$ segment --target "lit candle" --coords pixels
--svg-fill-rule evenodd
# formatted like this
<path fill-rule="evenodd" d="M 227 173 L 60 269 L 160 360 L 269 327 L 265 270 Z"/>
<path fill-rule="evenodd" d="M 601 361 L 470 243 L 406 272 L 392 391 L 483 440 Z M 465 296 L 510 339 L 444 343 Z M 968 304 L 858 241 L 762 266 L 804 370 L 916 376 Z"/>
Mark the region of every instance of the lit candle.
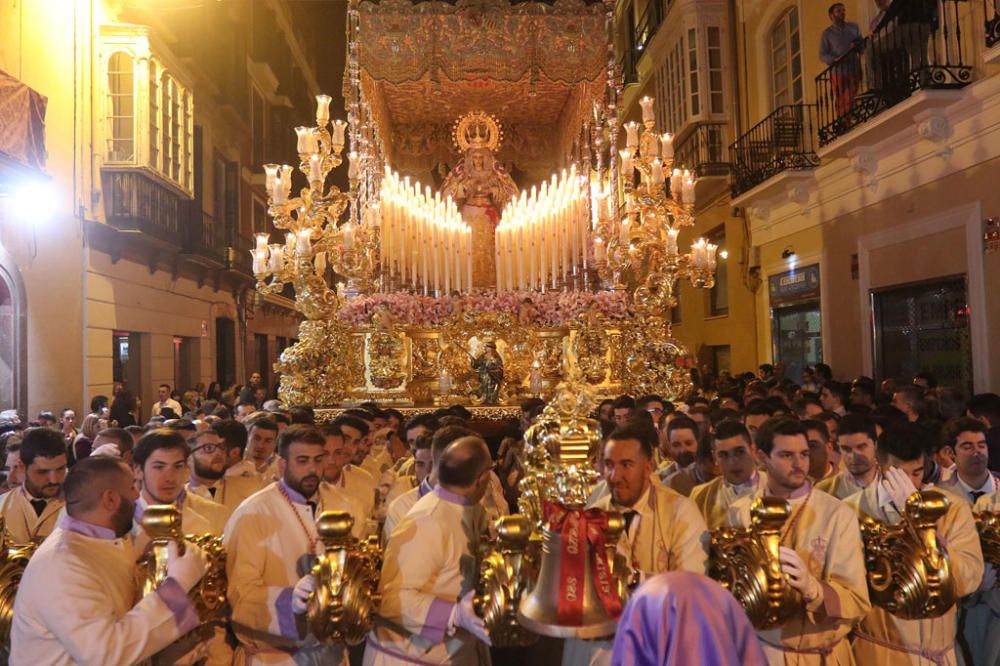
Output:
<path fill-rule="evenodd" d="M 315 183 L 322 183 L 323 179 L 322 170 L 322 159 L 321 155 L 317 153 L 314 153 L 309 156 L 310 182 Z"/>
<path fill-rule="evenodd" d="M 632 152 L 626 148 L 620 151 L 622 175 L 622 179 L 626 182 L 630 183 L 633 176 L 633 168 L 634 170 Z"/>
<path fill-rule="evenodd" d="M 695 205 L 695 179 L 688 177 L 684 179 L 682 186 L 682 204 Z"/>
<path fill-rule="evenodd" d="M 267 254 L 268 250 L 266 246 L 262 248 L 258 247 L 250 251 L 252 258 L 252 270 L 255 276 L 261 277 L 266 273 L 267 265 Z"/>
<path fill-rule="evenodd" d="M 316 117 L 317 125 L 324 126 L 329 122 L 330 116 L 330 111 L 329 109 L 332 99 L 329 95 L 324 94 L 320 94 L 316 96 L 317 109 L 316 107 Z"/>
<path fill-rule="evenodd" d="M 468 287 L 468 291 L 472 291 L 473 286 L 472 271 L 472 259 L 471 236 L 471 228 L 467 226 L 464 230 L 464 234 L 466 238 L 466 248 L 467 270 L 467 278 L 466 283 Z"/>
<path fill-rule="evenodd" d="M 293 169 L 290 165 L 281 165 L 273 198 L 274 204 L 283 204 L 287 202 L 291 187 L 291 180 Z"/>
<path fill-rule="evenodd" d="M 650 96 L 646 96 L 638 100 L 642 110 L 642 119 L 644 123 L 654 122 L 653 105 L 654 101 Z"/>
<path fill-rule="evenodd" d="M 673 136 L 669 133 L 665 133 L 660 136 L 661 144 L 661 158 L 665 161 L 672 160 L 674 156 L 673 143 Z"/>
<path fill-rule="evenodd" d="M 667 231 L 667 252 L 668 256 L 673 257 L 678 254 L 678 241 L 679 229 L 672 228 Z"/>
<path fill-rule="evenodd" d="M 358 178 L 360 166 L 360 160 L 357 152 L 352 150 L 349 154 L 349 161 L 348 176 L 349 180 L 355 180 Z"/>
<path fill-rule="evenodd" d="M 662 167 L 661 161 L 657 158 L 652 161 L 651 166 L 651 180 L 654 185 L 663 185 L 665 178 Z"/>
<path fill-rule="evenodd" d="M 670 184 L 670 188 L 672 196 L 675 200 L 679 199 L 683 188 L 683 175 L 679 169 L 674 169 L 674 170 L 671 176 Z"/>
<path fill-rule="evenodd" d="M 271 273 L 278 274 L 284 269 L 284 246 L 280 244 L 273 244 L 269 246 L 269 263 L 268 268 Z"/>
<path fill-rule="evenodd" d="M 626 146 L 633 151 L 638 147 L 639 139 L 638 131 L 639 125 L 634 121 L 624 124 L 626 132 Z"/>
<path fill-rule="evenodd" d="M 333 130 L 332 135 L 332 144 L 342 148 L 345 143 L 345 131 L 348 124 L 344 121 L 339 119 L 334 121 L 332 127 Z"/>
<path fill-rule="evenodd" d="M 311 252 L 311 229 L 303 229 L 298 231 L 296 237 L 296 254 L 301 257 L 308 256 Z"/>
<path fill-rule="evenodd" d="M 300 155 L 314 153 L 318 151 L 318 140 L 315 132 L 315 128 L 301 126 L 295 128 L 297 139 L 297 150 Z"/>
<path fill-rule="evenodd" d="M 274 200 L 276 191 L 280 186 L 279 166 L 275 164 L 264 164 L 265 178 L 265 187 L 270 198 Z"/>

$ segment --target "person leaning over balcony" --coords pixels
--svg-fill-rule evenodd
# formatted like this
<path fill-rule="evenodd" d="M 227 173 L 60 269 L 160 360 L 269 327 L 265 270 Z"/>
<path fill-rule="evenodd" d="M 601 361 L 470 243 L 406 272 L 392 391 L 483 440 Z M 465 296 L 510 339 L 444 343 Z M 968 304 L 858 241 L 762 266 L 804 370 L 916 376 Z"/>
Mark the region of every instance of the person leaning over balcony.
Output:
<path fill-rule="evenodd" d="M 830 79 L 833 90 L 836 114 L 839 117 L 844 116 L 851 108 L 859 87 L 861 71 L 859 54 L 862 38 L 859 26 L 855 23 L 846 21 L 846 9 L 844 4 L 839 2 L 829 6 L 828 13 L 832 24 L 822 32 L 820 51 L 820 60 L 830 67 Z"/>

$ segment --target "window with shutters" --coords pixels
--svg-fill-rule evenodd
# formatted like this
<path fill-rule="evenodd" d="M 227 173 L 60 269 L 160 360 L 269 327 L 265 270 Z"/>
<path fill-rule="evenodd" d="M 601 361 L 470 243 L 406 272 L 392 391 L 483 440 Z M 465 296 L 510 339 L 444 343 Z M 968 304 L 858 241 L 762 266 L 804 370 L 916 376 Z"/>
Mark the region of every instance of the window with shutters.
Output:
<path fill-rule="evenodd" d="M 801 46 L 798 8 L 792 7 L 779 18 L 771 29 L 770 41 L 771 59 L 771 90 L 773 107 L 777 108 L 784 105 L 801 103 L 803 99 L 803 74 L 801 58 Z"/>

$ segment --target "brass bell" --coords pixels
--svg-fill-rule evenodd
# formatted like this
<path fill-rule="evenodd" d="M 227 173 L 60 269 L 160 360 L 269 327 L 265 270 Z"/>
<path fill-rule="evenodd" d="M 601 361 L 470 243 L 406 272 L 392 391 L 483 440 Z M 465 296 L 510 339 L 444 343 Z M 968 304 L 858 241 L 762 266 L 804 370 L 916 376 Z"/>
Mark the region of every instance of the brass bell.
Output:
<path fill-rule="evenodd" d="M 610 615 L 604 607 L 598 594 L 590 564 L 592 555 L 590 543 L 585 539 L 580 540 L 584 559 L 583 602 L 582 620 L 578 626 L 569 626 L 557 618 L 560 595 L 560 574 L 562 543 L 561 532 L 546 527 L 542 528 L 542 554 L 540 571 L 535 587 L 521 605 L 518 614 L 518 621 L 527 629 L 538 634 L 551 637 L 591 639 L 609 636 L 616 632 L 617 618 Z"/>

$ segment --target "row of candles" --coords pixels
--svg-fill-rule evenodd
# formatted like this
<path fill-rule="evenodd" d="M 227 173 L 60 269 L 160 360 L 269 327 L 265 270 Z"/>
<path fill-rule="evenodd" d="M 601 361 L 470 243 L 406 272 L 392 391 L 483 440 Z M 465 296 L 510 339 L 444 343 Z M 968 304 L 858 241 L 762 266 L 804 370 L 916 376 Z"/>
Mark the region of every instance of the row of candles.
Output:
<path fill-rule="evenodd" d="M 579 268 L 587 268 L 587 245 L 590 227 L 590 216 L 585 191 L 574 167 L 542 183 L 541 188 L 532 187 L 530 193 L 524 191 L 505 207 L 495 233 L 496 282 L 498 292 L 541 288 L 544 292 L 547 285 L 556 288 L 561 278 L 563 284 L 567 283 L 569 275 L 577 275 Z"/>
<path fill-rule="evenodd" d="M 409 177 L 401 178 L 387 167 L 381 185 L 379 211 L 381 220 L 380 255 L 383 274 L 397 274 L 416 291 L 435 295 L 470 292 L 472 287 L 472 229 L 463 220 L 457 207 L 450 197 L 442 200 L 440 193 L 432 194 L 429 187 L 422 189 L 419 183 L 411 183 Z"/>

